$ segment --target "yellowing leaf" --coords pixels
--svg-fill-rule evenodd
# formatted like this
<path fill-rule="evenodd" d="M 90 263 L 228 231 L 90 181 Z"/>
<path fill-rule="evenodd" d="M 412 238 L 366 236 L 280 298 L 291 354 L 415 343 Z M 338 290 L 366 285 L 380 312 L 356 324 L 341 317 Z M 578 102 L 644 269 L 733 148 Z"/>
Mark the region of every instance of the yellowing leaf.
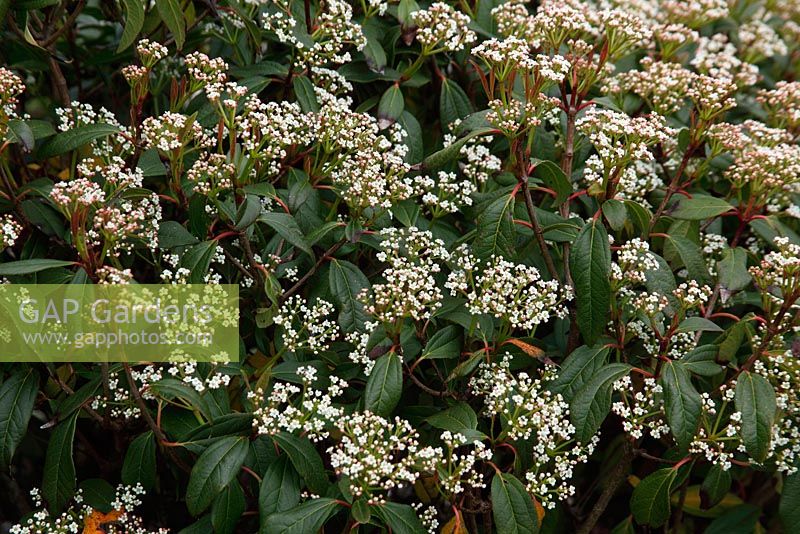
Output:
<path fill-rule="evenodd" d="M 124 510 L 115 510 L 108 513 L 103 513 L 94 509 L 90 514 L 85 517 L 84 524 L 83 534 L 103 534 L 106 532 L 101 527 L 102 525 L 114 522 L 118 520 L 124 512 Z"/>
<path fill-rule="evenodd" d="M 544 355 L 544 351 L 541 349 L 535 346 L 520 340 L 512 338 L 513 339 L 509 339 L 504 343 L 511 343 L 519 348 L 528 355 L 532 357 L 540 358 Z"/>
<path fill-rule="evenodd" d="M 463 523 L 463 520 L 459 512 L 443 526 L 441 530 L 441 534 L 469 534 Z"/>
<path fill-rule="evenodd" d="M 732 493 L 727 493 L 718 504 L 707 510 L 701 509 L 700 485 L 688 486 L 683 507 L 684 512 L 697 517 L 708 518 L 715 518 L 721 516 L 724 512 L 744 503 L 739 497 Z M 678 494 L 676 493 L 671 499 L 673 505 L 677 505 L 678 501 Z"/>

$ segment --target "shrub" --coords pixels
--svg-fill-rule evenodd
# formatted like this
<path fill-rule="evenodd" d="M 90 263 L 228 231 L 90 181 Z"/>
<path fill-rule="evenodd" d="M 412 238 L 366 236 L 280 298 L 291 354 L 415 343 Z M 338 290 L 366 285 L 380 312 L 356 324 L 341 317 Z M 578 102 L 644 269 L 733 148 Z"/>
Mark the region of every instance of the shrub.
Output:
<path fill-rule="evenodd" d="M 0 1 L 4 38 L 0 79 L 1 274 L 11 283 L 223 283 L 240 285 L 240 354 L 228 363 L 3 363 L 0 396 L 1 515 L 16 533 L 125 531 L 240 532 L 631 532 L 661 527 L 674 532 L 792 531 L 800 520 L 800 367 L 800 222 L 800 84 L 792 81 L 800 64 L 800 9 L 795 2 L 742 0 L 544 1 L 428 2 L 368 0 L 154 0 Z"/>

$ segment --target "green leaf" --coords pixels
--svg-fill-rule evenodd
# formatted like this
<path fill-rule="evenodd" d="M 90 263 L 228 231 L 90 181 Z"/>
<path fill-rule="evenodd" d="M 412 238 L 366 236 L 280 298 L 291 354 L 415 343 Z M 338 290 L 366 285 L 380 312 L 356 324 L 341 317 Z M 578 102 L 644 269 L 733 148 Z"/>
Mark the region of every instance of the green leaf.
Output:
<path fill-rule="evenodd" d="M 759 531 L 756 527 L 762 512 L 761 508 L 751 504 L 745 503 L 726 511 L 711 522 L 703 534 L 751 534 Z"/>
<path fill-rule="evenodd" d="M 307 76 L 296 76 L 293 81 L 293 87 L 298 103 L 303 111 L 307 113 L 314 112 L 318 112 L 320 108 L 318 101 L 311 82 Z"/>
<path fill-rule="evenodd" d="M 461 355 L 462 341 L 462 331 L 458 326 L 450 325 L 439 330 L 430 337 L 422 353 L 421 358 L 430 359 L 442 359 L 457 358 Z"/>
<path fill-rule="evenodd" d="M 255 222 L 262 211 L 262 206 L 258 197 L 254 195 L 247 195 L 238 210 L 235 229 L 240 230 L 245 229 Z"/>
<path fill-rule="evenodd" d="M 779 508 L 779 516 L 784 526 L 787 530 L 792 527 L 800 524 L 800 473 L 796 473 L 784 479 Z"/>
<path fill-rule="evenodd" d="M 700 488 L 701 507 L 704 509 L 709 509 L 719 503 L 729 491 L 731 486 L 732 478 L 729 470 L 724 470 L 718 464 L 713 464 L 704 479 Z"/>
<path fill-rule="evenodd" d="M 399 356 L 394 351 L 383 355 L 377 359 L 367 381 L 364 396 L 364 404 L 366 409 L 383 416 L 389 416 L 401 398 L 403 383 L 402 364 Z"/>
<path fill-rule="evenodd" d="M 533 501 L 522 483 L 512 474 L 497 472 L 492 480 L 491 489 L 492 511 L 497 531 L 506 534 L 535 534 L 539 532 L 540 525 Z"/>
<path fill-rule="evenodd" d="M 654 527 L 658 527 L 664 524 L 670 516 L 670 500 L 671 486 L 677 475 L 678 470 L 670 468 L 665 468 L 655 471 L 643 479 L 634 489 L 630 503 L 631 510 L 637 523 Z"/>
<path fill-rule="evenodd" d="M 666 418 L 678 447 L 683 450 L 687 449 L 693 439 L 698 426 L 702 408 L 702 400 L 700 395 L 696 390 L 691 382 L 691 375 L 681 363 L 669 361 L 665 363 L 661 377 L 661 382 L 663 390 Z"/>
<path fill-rule="evenodd" d="M 411 164 L 417 164 L 424 158 L 424 147 L 421 127 L 416 117 L 406 110 L 399 117 L 398 122 L 403 128 L 407 135 L 404 142 L 408 148 L 408 152 L 406 156 L 406 161 Z"/>
<path fill-rule="evenodd" d="M 364 309 L 363 303 L 358 299 L 358 295 L 364 290 L 370 287 L 368 279 L 354 264 L 344 260 L 333 259 L 330 261 L 329 278 L 330 290 L 339 305 L 340 311 L 338 320 L 343 331 L 347 333 L 364 330 L 368 318 Z"/>
<path fill-rule="evenodd" d="M 409 505 L 388 501 L 383 504 L 378 506 L 374 506 L 373 510 L 391 530 L 392 534 L 424 534 L 426 531 L 414 509 Z"/>
<path fill-rule="evenodd" d="M 623 230 L 627 217 L 627 213 L 628 211 L 625 204 L 621 201 L 614 199 L 610 199 L 602 204 L 602 211 L 604 216 L 613 230 L 618 231 Z"/>
<path fill-rule="evenodd" d="M 33 131 L 27 122 L 19 120 L 8 120 L 7 140 L 10 142 L 19 142 L 25 152 L 29 152 L 34 148 L 35 142 L 35 136 Z"/>
<path fill-rule="evenodd" d="M 378 113 L 379 123 L 382 128 L 386 128 L 395 122 L 404 111 L 404 98 L 399 85 L 393 84 L 383 93 L 378 106 Z"/>
<path fill-rule="evenodd" d="M 7 379 L 0 387 L 0 468 L 4 470 L 10 465 L 17 447 L 27 430 L 29 421 L 32 413 L 39 386 L 39 375 L 32 367 L 16 373 Z"/>
<path fill-rule="evenodd" d="M 549 383 L 549 388 L 552 392 L 561 394 L 565 401 L 571 402 L 576 392 L 594 376 L 600 368 L 606 364 L 608 354 L 610 349 L 601 344 L 591 347 L 584 345 L 577 348 L 565 359 L 555 380 Z"/>
<path fill-rule="evenodd" d="M 219 494 L 238 474 L 248 452 L 249 444 L 247 439 L 240 437 L 225 437 L 213 442 L 200 456 L 193 467 L 190 475 L 185 498 L 188 509 L 193 516 L 197 516 L 208 508 Z"/>
<path fill-rule="evenodd" d="M 730 292 L 735 292 L 743 289 L 751 282 L 751 276 L 748 271 L 747 264 L 747 252 L 741 247 L 724 250 L 722 259 L 717 263 L 718 280 L 722 287 Z"/>
<path fill-rule="evenodd" d="M 294 467 L 312 491 L 317 494 L 324 494 L 329 484 L 322 460 L 316 450 L 308 439 L 295 436 L 285 432 L 273 435 L 273 439 L 279 446 L 290 458 Z"/>
<path fill-rule="evenodd" d="M 115 488 L 108 481 L 101 479 L 88 479 L 81 482 L 78 486 L 83 499 L 83 503 L 103 513 L 110 513 L 114 508 L 112 504 L 115 499 Z"/>
<path fill-rule="evenodd" d="M 125 457 L 121 472 L 121 479 L 124 484 L 133 485 L 137 483 L 141 483 L 145 490 L 150 491 L 155 487 L 156 479 L 156 444 L 154 435 L 152 431 L 148 431 L 134 439 L 129 446 Z"/>
<path fill-rule="evenodd" d="M 667 241 L 674 246 L 684 266 L 685 266 L 690 278 L 696 280 L 701 283 L 706 283 L 710 280 L 706 264 L 699 246 L 687 238 L 680 236 L 667 236 Z"/>
<path fill-rule="evenodd" d="M 704 376 L 714 376 L 722 371 L 722 367 L 715 362 L 720 348 L 717 345 L 709 344 L 697 347 L 683 356 L 680 360 L 684 368 L 697 375 Z"/>
<path fill-rule="evenodd" d="M 470 132 L 464 136 L 459 138 L 446 147 L 432 154 L 425 158 L 420 166 L 421 170 L 438 169 L 455 160 L 459 157 L 461 148 L 471 139 L 475 137 L 493 132 L 493 128 L 480 128 Z"/>
<path fill-rule="evenodd" d="M 478 423 L 476 412 L 465 402 L 461 401 L 448 408 L 429 416 L 426 420 L 429 424 L 437 428 L 455 433 L 464 433 L 463 430 L 476 430 Z"/>
<path fill-rule="evenodd" d="M 48 158 L 69 152 L 81 147 L 97 139 L 105 137 L 119 132 L 119 128 L 113 125 L 104 123 L 97 123 L 93 124 L 85 125 L 63 132 L 61 132 L 50 138 L 42 144 L 38 151 L 38 157 L 42 159 Z"/>
<path fill-rule="evenodd" d="M 161 18 L 174 37 L 177 48 L 182 49 L 186 36 L 186 24 L 183 12 L 181 11 L 179 0 L 156 0 L 156 4 L 157 10 Z"/>
<path fill-rule="evenodd" d="M 187 250 L 181 258 L 181 266 L 189 269 L 189 283 L 203 283 L 206 275 L 208 273 L 211 261 L 216 251 L 217 241 L 213 240 L 209 240 L 198 243 Z"/>
<path fill-rule="evenodd" d="M 193 235 L 177 221 L 164 221 L 160 223 L 158 231 L 158 242 L 159 248 L 164 249 L 197 244 L 199 240 Z"/>
<path fill-rule="evenodd" d="M 295 219 L 290 214 L 275 212 L 262 213 L 257 220 L 264 223 L 271 227 L 285 240 L 313 257 L 313 251 L 301 231 Z"/>
<path fill-rule="evenodd" d="M 117 49 L 117 53 L 121 52 L 131 46 L 135 41 L 144 24 L 145 16 L 144 3 L 140 0 L 121 0 L 125 7 L 125 13 L 126 15 L 124 29 Z"/>
<path fill-rule="evenodd" d="M 21 260 L 0 264 L 0 276 L 28 275 L 49 269 L 76 265 L 71 261 L 67 261 L 51 259 L 36 258 L 34 259 Z"/>
<path fill-rule="evenodd" d="M 75 412 L 70 418 L 60 423 L 55 429 L 51 435 L 48 443 L 44 466 L 42 488 L 42 494 L 47 503 L 51 514 L 58 515 L 73 496 L 76 489 L 76 475 L 73 454 L 73 444 L 78 412 Z"/>
<path fill-rule="evenodd" d="M 648 235 L 652 217 L 652 213 L 646 208 L 639 203 L 629 200 L 625 200 L 624 204 L 630 217 L 630 219 L 634 227 L 638 230 L 641 237 L 646 239 Z"/>
<path fill-rule="evenodd" d="M 307 534 L 319 531 L 328 519 L 336 513 L 340 505 L 335 499 L 320 497 L 308 501 L 292 509 L 270 515 L 266 520 L 265 527 L 261 529 L 262 534 L 274 533 L 289 534 Z"/>
<path fill-rule="evenodd" d="M 741 433 L 743 442 L 748 453 L 756 462 L 764 462 L 769 451 L 769 447 L 776 409 L 776 399 L 773 387 L 763 376 L 745 371 L 738 376 L 735 393 L 735 407 L 741 414 Z"/>
<path fill-rule="evenodd" d="M 670 215 L 674 218 L 682 220 L 703 220 L 717 216 L 734 208 L 726 200 L 714 197 L 702 195 L 698 195 L 691 198 L 682 198 L 679 202 L 677 207 Z"/>
<path fill-rule="evenodd" d="M 236 529 L 237 523 L 246 509 L 246 503 L 244 493 L 239 483 L 235 480 L 228 484 L 215 500 L 212 506 L 211 519 L 215 534 L 233 534 Z"/>
<path fill-rule="evenodd" d="M 612 386 L 615 381 L 629 372 L 630 366 L 620 363 L 613 363 L 601 367 L 576 393 L 570 404 L 570 417 L 576 429 L 575 438 L 582 443 L 587 443 L 593 437 L 608 414 L 611 408 Z"/>
<path fill-rule="evenodd" d="M 366 59 L 368 67 L 375 72 L 382 73 L 387 65 L 387 56 L 380 42 L 381 30 L 373 23 L 373 19 L 368 19 L 362 26 L 362 33 L 366 39 L 366 43 L 362 51 Z"/>
<path fill-rule="evenodd" d="M 611 300 L 610 283 L 611 255 L 607 232 L 599 220 L 592 220 L 582 228 L 574 244 L 570 257 L 570 267 L 573 278 L 577 305 L 577 323 L 586 344 L 593 345 L 606 329 Z"/>
<path fill-rule="evenodd" d="M 719 332 L 723 331 L 723 329 L 711 320 L 702 317 L 694 316 L 685 318 L 678 326 L 676 330 L 677 333 L 702 331 Z"/>
<path fill-rule="evenodd" d="M 261 482 L 259 494 L 259 512 L 263 527 L 266 523 L 266 518 L 273 513 L 280 512 L 293 508 L 300 502 L 301 492 L 301 484 L 299 475 L 292 465 L 287 455 L 283 455 L 270 464 Z"/>
<path fill-rule="evenodd" d="M 440 113 L 440 118 L 443 130 L 449 131 L 451 124 L 458 120 L 463 119 L 472 113 L 473 109 L 469 99 L 461 87 L 455 82 L 446 78 L 442 80 L 439 105 Z"/>
<path fill-rule="evenodd" d="M 477 225 L 477 233 L 474 243 L 474 253 L 480 259 L 488 260 L 492 255 L 509 257 L 514 246 L 515 236 L 513 222 L 514 196 L 510 194 L 505 194 L 495 200 L 478 216 Z"/>
<path fill-rule="evenodd" d="M 532 175 L 542 180 L 546 186 L 556 192 L 556 196 L 553 201 L 556 204 L 562 204 L 569 196 L 573 191 L 572 185 L 569 179 L 559 165 L 549 160 L 539 160 L 535 159 L 531 162 L 535 165 Z"/>
<path fill-rule="evenodd" d="M 362 497 L 355 502 L 354 502 L 351 508 L 351 516 L 357 523 L 362 524 L 368 524 L 370 520 L 371 516 L 370 504 L 367 504 L 367 499 L 364 497 Z"/>

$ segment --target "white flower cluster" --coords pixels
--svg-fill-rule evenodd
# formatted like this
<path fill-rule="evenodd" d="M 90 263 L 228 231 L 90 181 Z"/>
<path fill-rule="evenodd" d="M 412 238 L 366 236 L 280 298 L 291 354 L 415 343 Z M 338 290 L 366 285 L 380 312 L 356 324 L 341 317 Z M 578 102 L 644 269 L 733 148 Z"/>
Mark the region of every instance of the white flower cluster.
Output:
<path fill-rule="evenodd" d="M 756 285 L 771 302 L 779 306 L 785 302 L 796 303 L 800 298 L 800 245 L 792 243 L 785 237 L 776 237 L 773 242 L 777 250 L 771 251 L 761 260 L 760 265 L 749 268 Z"/>
<path fill-rule="evenodd" d="M 333 399 L 340 396 L 347 387 L 348 383 L 335 376 L 330 376 L 330 384 L 326 392 L 312 387 L 317 380 L 317 370 L 309 366 L 302 366 L 297 368 L 297 375 L 302 378 L 303 388 L 293 384 L 281 382 L 274 384 L 270 393 L 266 398 L 266 404 L 261 405 L 255 410 L 253 425 L 258 433 L 264 435 L 272 435 L 282 432 L 294 433 L 301 432 L 314 441 L 319 441 L 329 436 L 329 429 L 338 424 L 344 413 L 342 409 L 333 405 Z M 259 403 L 264 396 L 261 391 L 249 395 L 250 399 Z"/>
<path fill-rule="evenodd" d="M 390 329 L 396 329 L 404 318 L 410 318 L 417 321 L 427 320 L 435 310 L 441 306 L 442 293 L 433 275 L 441 271 L 441 262 L 448 259 L 449 255 L 442 240 L 434 239 L 431 232 L 411 227 L 406 229 L 388 228 L 381 230 L 381 251 L 376 255 L 379 261 L 388 263 L 388 267 L 382 274 L 386 282 L 373 285 L 371 292 L 363 292 L 359 298 L 364 302 L 366 311 Z"/>
<path fill-rule="evenodd" d="M 621 246 L 617 252 L 617 262 L 612 262 L 611 279 L 616 282 L 629 285 L 635 285 L 644 283 L 646 272 L 658 269 L 659 265 L 656 259 L 650 251 L 649 244 L 645 241 L 639 238 L 634 238 Z"/>
<path fill-rule="evenodd" d="M 575 494 L 575 487 L 570 484 L 574 466 L 587 461 L 600 438 L 596 435 L 586 444 L 577 444 L 574 439 L 575 429 L 569 420 L 569 406 L 560 395 L 548 391 L 542 380 L 532 378 L 525 372 L 511 372 L 510 360 L 507 355 L 499 362 L 488 364 L 484 363 L 470 383 L 470 387 L 475 393 L 484 397 L 486 414 L 501 416 L 504 423 L 503 430 L 498 439 L 532 441 L 532 468 L 526 475 L 528 491 L 537 497 L 545 508 L 554 508 L 557 502 Z"/>
<path fill-rule="evenodd" d="M 321 66 L 328 63 L 341 64 L 347 63 L 352 59 L 348 50 L 350 46 L 360 51 L 366 44 L 366 39 L 362 33 L 360 25 L 353 20 L 353 9 L 349 2 L 342 0 L 328 0 L 322 3 L 312 23 L 314 27 L 313 31 L 309 29 L 311 44 L 299 37 L 294 30 L 297 23 L 293 17 L 292 2 L 285 0 L 276 0 L 277 10 L 266 14 L 264 20 L 266 28 L 274 32 L 282 42 L 293 45 L 298 53 L 297 66 L 310 65 Z"/>
<path fill-rule="evenodd" d="M 22 523 L 11 526 L 8 532 L 12 534 L 76 534 L 102 531 L 108 534 L 168 534 L 169 530 L 165 528 L 152 531 L 144 527 L 144 520 L 132 512 L 142 504 L 141 498 L 146 493 L 140 483 L 134 486 L 120 485 L 116 487 L 114 500 L 110 503 L 112 510 L 107 513 L 102 513 L 83 503 L 82 490 L 78 490 L 73 499 L 74 505 L 58 516 L 52 516 L 44 505 L 39 490 L 35 488 L 30 493 L 36 510 Z"/>
<path fill-rule="evenodd" d="M 620 400 L 612 403 L 612 412 L 619 416 L 623 421 L 623 430 L 636 440 L 643 438 L 646 433 L 654 439 L 659 439 L 663 436 L 669 435 L 670 429 L 666 422 L 663 407 L 663 388 L 654 378 L 645 378 L 640 390 L 634 389 L 631 377 L 627 374 L 613 383 L 613 391 L 620 393 Z"/>
<path fill-rule="evenodd" d="M 213 137 L 209 135 L 195 119 L 183 114 L 167 111 L 159 117 L 147 117 L 142 124 L 142 140 L 145 148 L 156 148 L 167 155 L 175 150 L 179 152 L 192 143 L 200 147 L 210 147 L 213 143 Z"/>
<path fill-rule="evenodd" d="M 642 70 L 633 70 L 622 73 L 611 79 L 604 89 L 609 92 L 622 96 L 627 93 L 634 93 L 644 100 L 652 111 L 661 115 L 667 115 L 679 110 L 684 104 L 689 89 L 696 79 L 696 74 L 677 63 L 662 61 L 656 61 L 649 57 L 641 59 Z"/>
<path fill-rule="evenodd" d="M 433 54 L 445 51 L 456 52 L 476 41 L 477 36 L 469 27 L 470 20 L 468 16 L 453 9 L 450 5 L 443 2 L 435 2 L 428 9 L 415 11 L 411 15 L 411 19 L 417 28 L 416 38 L 422 47 L 423 55 Z"/>
<path fill-rule="evenodd" d="M 273 318 L 275 324 L 282 327 L 285 349 L 291 352 L 306 349 L 316 354 L 327 349 L 329 344 L 339 336 L 339 327 L 335 320 L 328 318 L 334 312 L 334 306 L 325 300 L 319 299 L 310 305 L 302 298 L 298 296 L 290 296 Z"/>
<path fill-rule="evenodd" d="M 0 250 L 13 246 L 18 238 L 22 230 L 22 225 L 15 220 L 12 215 L 7 214 L 0 216 Z"/>
<path fill-rule="evenodd" d="M 507 322 L 511 327 L 531 331 L 538 325 L 550 320 L 553 316 L 563 318 L 567 313 L 565 302 L 573 298 L 570 289 L 560 286 L 556 280 L 543 280 L 538 270 L 534 267 L 522 264 L 518 264 L 493 256 L 479 272 L 477 262 L 470 262 L 468 253 L 462 260 L 463 267 L 454 271 L 449 275 L 447 285 L 452 295 L 463 293 L 467 298 L 469 312 L 476 315 L 488 313 Z"/>
<path fill-rule="evenodd" d="M 471 195 L 478 189 L 472 180 L 459 180 L 456 173 L 451 172 L 439 171 L 436 180 L 426 175 L 415 177 L 415 186 L 423 204 L 429 206 L 435 219 L 445 214 L 458 212 L 461 206 L 472 206 L 472 200 Z"/>
<path fill-rule="evenodd" d="M 667 142 L 676 134 L 675 130 L 666 125 L 666 121 L 661 115 L 653 114 L 649 116 L 631 117 L 623 113 L 595 107 L 588 110 L 583 118 L 576 123 L 577 129 L 588 137 L 597 152 L 589 157 L 586 163 L 584 177 L 592 188 L 605 190 L 611 180 L 620 181 L 633 162 L 639 161 L 648 162 L 653 161 L 653 156 L 648 147 L 653 145 Z M 627 179 L 634 183 L 638 181 L 634 175 Z"/>

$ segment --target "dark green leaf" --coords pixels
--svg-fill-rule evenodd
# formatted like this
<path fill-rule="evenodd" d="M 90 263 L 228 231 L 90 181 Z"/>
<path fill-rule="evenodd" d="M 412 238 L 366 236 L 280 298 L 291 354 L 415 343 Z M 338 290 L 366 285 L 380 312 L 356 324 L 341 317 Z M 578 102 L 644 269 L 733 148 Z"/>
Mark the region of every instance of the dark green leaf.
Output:
<path fill-rule="evenodd" d="M 246 509 L 246 503 L 244 493 L 239 483 L 235 479 L 221 492 L 212 505 L 211 518 L 215 534 L 233 534 L 239 521 Z"/>
<path fill-rule="evenodd" d="M 275 212 L 262 213 L 257 220 L 271 226 L 283 239 L 310 255 L 313 256 L 312 250 L 302 233 L 295 219 L 290 214 Z"/>
<path fill-rule="evenodd" d="M 457 358 L 460 356 L 462 347 L 462 333 L 460 328 L 454 325 L 450 325 L 439 330 L 431 336 L 424 348 L 421 358 L 432 359 L 442 359 Z"/>
<path fill-rule="evenodd" d="M 182 49 L 186 34 L 186 22 L 178 0 L 156 0 L 156 4 L 157 10 L 161 18 L 174 37 L 177 48 Z"/>
<path fill-rule="evenodd" d="M 247 454 L 249 446 L 247 439 L 239 437 L 224 437 L 210 444 L 197 460 L 190 474 L 185 500 L 190 513 L 196 517 L 209 507 L 217 496 L 238 474 Z"/>
<path fill-rule="evenodd" d="M 747 268 L 747 252 L 741 246 L 733 249 L 726 249 L 723 253 L 723 257 L 718 263 L 716 269 L 719 274 L 718 278 L 719 282 L 723 288 L 730 292 L 734 292 L 744 289 L 752 280 Z"/>
<path fill-rule="evenodd" d="M 33 409 L 39 385 L 39 375 L 32 367 L 16 373 L 3 382 L 0 389 L 0 469 L 4 470 L 10 465 L 16 449 L 20 441 L 27 431 L 28 425 Z"/>
<path fill-rule="evenodd" d="M 493 477 L 491 487 L 492 510 L 497 531 L 506 534 L 535 534 L 539 532 L 540 525 L 534 504 L 524 485 L 512 474 L 499 472 Z"/>
<path fill-rule="evenodd" d="M 262 534 L 280 533 L 285 534 L 309 534 L 319 531 L 329 518 L 336 513 L 340 505 L 336 500 L 322 497 L 310 500 L 292 509 L 270 515 L 266 520 L 265 527 L 261 529 Z"/>
<path fill-rule="evenodd" d="M 330 263 L 329 282 L 331 292 L 336 299 L 340 309 L 339 318 L 339 323 L 343 331 L 348 333 L 363 330 L 368 319 L 362 302 L 358 299 L 358 295 L 364 290 L 370 287 L 369 282 L 364 274 L 353 264 L 344 260 L 332 259 Z"/>
<path fill-rule="evenodd" d="M 709 344 L 700 346 L 694 349 L 682 357 L 680 361 L 684 368 L 695 374 L 702 376 L 714 376 L 722 371 L 722 367 L 715 362 L 719 350 L 718 346 Z"/>
<path fill-rule="evenodd" d="M 718 464 L 713 464 L 704 479 L 700 489 L 701 505 L 703 509 L 708 509 L 719 503 L 729 491 L 731 487 L 732 478 L 729 470 L 724 470 Z"/>
<path fill-rule="evenodd" d="M 785 477 L 781 494 L 779 510 L 779 515 L 782 523 L 787 530 L 794 526 L 800 524 L 800 473 L 796 473 L 786 478 Z"/>
<path fill-rule="evenodd" d="M 570 417 L 576 429 L 575 437 L 579 441 L 586 444 L 593 437 L 608 414 L 611 407 L 612 388 L 615 381 L 628 373 L 630 368 L 627 364 L 613 363 L 601 367 L 576 393 L 570 404 Z"/>
<path fill-rule="evenodd" d="M 58 133 L 43 143 L 38 151 L 39 158 L 48 158 L 69 152 L 81 147 L 97 139 L 105 137 L 119 132 L 119 128 L 113 125 L 102 123 L 97 123 L 80 126 L 67 131 Z"/>
<path fill-rule="evenodd" d="M 464 430 L 476 430 L 478 422 L 477 416 L 474 410 L 466 402 L 458 402 L 458 403 L 446 409 L 428 417 L 426 420 L 429 424 L 437 428 L 455 433 L 463 433 Z"/>
<path fill-rule="evenodd" d="M 122 0 L 125 7 L 125 23 L 122 35 L 116 52 L 121 52 L 133 44 L 142 28 L 144 24 L 145 16 L 144 3 L 140 0 Z"/>
<path fill-rule="evenodd" d="M 692 198 L 682 198 L 679 202 L 677 207 L 670 215 L 676 219 L 687 220 L 704 220 L 724 213 L 733 209 L 731 205 L 723 199 L 703 195 L 699 195 Z"/>
<path fill-rule="evenodd" d="M 492 256 L 510 256 L 514 245 L 515 235 L 513 223 L 514 197 L 509 194 L 505 194 L 491 203 L 479 216 L 477 222 L 477 233 L 474 244 L 474 251 L 476 256 L 481 259 L 487 260 Z"/>
<path fill-rule="evenodd" d="M 556 196 L 553 200 L 555 204 L 562 204 L 569 196 L 573 191 L 572 185 L 569 179 L 559 165 L 551 161 L 545 160 L 534 160 L 535 167 L 532 175 L 542 180 L 546 186 L 556 192 Z"/>
<path fill-rule="evenodd" d="M 320 108 L 311 81 L 305 76 L 296 76 L 293 81 L 293 88 L 298 102 L 302 110 L 307 113 L 312 112 L 318 112 Z"/>
<path fill-rule="evenodd" d="M 389 87 L 383 94 L 379 102 L 378 111 L 379 123 L 382 128 L 386 128 L 395 122 L 400 116 L 404 110 L 404 98 L 399 85 L 395 84 Z"/>
<path fill-rule="evenodd" d="M 272 437 L 279 446 L 290 458 L 294 467 L 312 491 L 318 494 L 323 494 L 329 485 L 324 466 L 319 454 L 308 439 L 295 436 L 291 434 L 283 432 Z"/>
<path fill-rule="evenodd" d="M 389 501 L 381 505 L 373 507 L 374 511 L 391 530 L 393 534 L 424 534 L 426 531 L 414 509 L 410 506 L 406 504 L 397 503 Z"/>
<path fill-rule="evenodd" d="M 403 381 L 402 364 L 399 356 L 394 351 L 383 355 L 377 359 L 369 376 L 364 393 L 364 400 L 365 408 L 379 415 L 386 416 L 390 415 L 399 401 L 402 393 Z"/>
<path fill-rule="evenodd" d="M 270 464 L 262 480 L 259 495 L 259 511 L 262 522 L 271 514 L 284 511 L 293 508 L 300 502 L 301 492 L 300 477 L 285 454 Z"/>
<path fill-rule="evenodd" d="M 762 512 L 760 508 L 754 505 L 746 503 L 726 511 L 720 516 L 713 520 L 703 534 L 751 534 L 758 531 L 756 525 Z"/>
<path fill-rule="evenodd" d="M 602 211 L 604 216 L 613 230 L 618 231 L 622 230 L 627 219 L 627 212 L 626 205 L 621 201 L 614 199 L 610 199 L 602 204 Z"/>
<path fill-rule="evenodd" d="M 610 349 L 601 344 L 590 347 L 584 345 L 574 350 L 564 361 L 556 379 L 549 383 L 549 389 L 555 393 L 559 393 L 567 402 L 571 402 L 576 392 L 589 380 L 595 375 L 598 370 L 606 364 L 608 354 Z"/>
<path fill-rule="evenodd" d="M 679 325 L 675 332 L 694 332 L 701 331 L 720 332 L 724 330 L 711 320 L 696 316 L 685 318 Z"/>
<path fill-rule="evenodd" d="M 593 345 L 606 329 L 611 299 L 609 275 L 611 267 L 611 255 L 607 232 L 599 220 L 593 220 L 582 228 L 574 244 L 570 257 L 570 266 L 574 283 L 577 306 L 577 323 L 586 344 Z"/>
<path fill-rule="evenodd" d="M 762 375 L 744 371 L 738 377 L 735 394 L 735 406 L 737 411 L 741 413 L 741 430 L 742 440 L 748 453 L 758 462 L 763 462 L 768 454 L 776 408 L 775 392 L 771 384 Z"/>
<path fill-rule="evenodd" d="M 678 470 L 670 468 L 665 468 L 654 472 L 640 481 L 634 490 L 630 503 L 632 513 L 637 523 L 654 527 L 658 527 L 664 524 L 670 516 L 670 500 L 671 486 L 677 475 Z"/>
<path fill-rule="evenodd" d="M 37 258 L 33 259 L 21 260 L 0 264 L 0 276 L 27 275 L 54 268 L 72 266 L 75 262 L 51 259 Z"/>
<path fill-rule="evenodd" d="M 661 383 L 663 388 L 664 402 L 667 421 L 669 425 L 678 447 L 685 450 L 693 439 L 698 426 L 702 408 L 702 400 L 700 395 L 692 385 L 690 372 L 679 362 L 670 361 L 665 363 L 661 377 Z"/>
<path fill-rule="evenodd" d="M 164 221 L 160 223 L 158 231 L 158 243 L 160 248 L 165 249 L 169 249 L 175 247 L 191 245 L 198 243 L 198 239 L 187 230 L 181 224 L 176 221 Z"/>
<path fill-rule="evenodd" d="M 73 444 L 78 412 L 75 412 L 70 418 L 58 424 L 52 433 L 48 442 L 44 466 L 44 472 L 42 486 L 42 495 L 48 504 L 48 508 L 52 514 L 58 515 L 64 508 L 69 500 L 73 497 L 76 489 L 76 475 L 73 454 Z"/>
<path fill-rule="evenodd" d="M 155 487 L 156 479 L 156 444 L 153 432 L 149 431 L 142 434 L 132 441 L 127 450 L 121 472 L 121 478 L 123 483 L 130 485 L 141 483 L 145 490 L 150 491 Z"/>
<path fill-rule="evenodd" d="M 701 283 L 707 283 L 709 280 L 709 276 L 705 261 L 703 258 L 702 252 L 699 246 L 687 238 L 680 236 L 668 236 L 667 240 L 674 247 L 684 266 L 685 266 L 690 278 L 696 280 Z"/>
<path fill-rule="evenodd" d="M 463 119 L 473 112 L 473 109 L 469 99 L 460 86 L 455 82 L 446 78 L 442 80 L 440 95 L 440 118 L 443 129 L 449 131 L 451 124 L 458 120 Z"/>

